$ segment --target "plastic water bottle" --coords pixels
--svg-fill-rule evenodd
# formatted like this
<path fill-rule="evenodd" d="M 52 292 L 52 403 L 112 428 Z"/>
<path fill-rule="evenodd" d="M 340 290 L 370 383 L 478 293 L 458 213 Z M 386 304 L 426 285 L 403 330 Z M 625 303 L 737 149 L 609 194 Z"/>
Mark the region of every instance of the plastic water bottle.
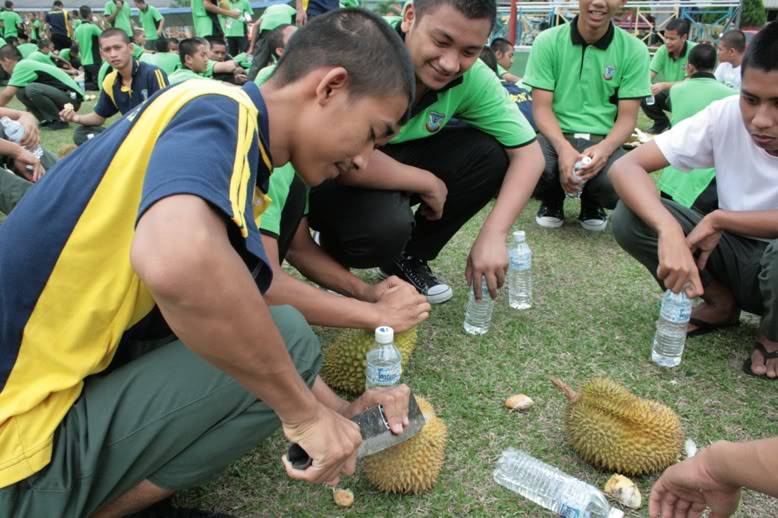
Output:
<path fill-rule="evenodd" d="M 5 135 L 8 140 L 18 144 L 23 138 L 25 134 L 25 130 L 23 125 L 17 121 L 5 116 L 0 119 Z M 39 160 L 43 157 L 44 152 L 40 145 L 29 151 Z"/>
<path fill-rule="evenodd" d="M 482 276 L 481 291 L 481 301 L 476 300 L 473 291 L 469 289 L 469 297 L 465 312 L 464 325 L 464 330 L 468 333 L 474 335 L 483 335 L 489 330 L 494 304 L 489 292 L 486 278 Z"/>
<path fill-rule="evenodd" d="M 375 329 L 375 346 L 367 353 L 366 360 L 366 389 L 377 387 L 389 387 L 399 385 L 402 371 L 401 360 L 401 355 L 394 343 L 394 332 L 392 328 L 387 326 L 381 326 Z"/>
<path fill-rule="evenodd" d="M 583 187 L 586 182 L 580 178 L 580 177 L 577 173 L 583 168 L 591 164 L 592 160 L 590 157 L 586 156 L 577 161 L 574 166 L 571 176 L 574 183 L 579 186 L 576 192 L 569 192 L 565 194 L 569 198 L 580 198 L 583 190 Z"/>
<path fill-rule="evenodd" d="M 685 344 L 688 323 L 691 315 L 692 303 L 683 290 L 677 294 L 668 289 L 663 296 L 661 306 L 659 318 L 656 323 L 656 333 L 654 338 L 651 357 L 653 362 L 664 367 L 673 367 L 680 364 Z"/>
<path fill-rule="evenodd" d="M 493 477 L 496 482 L 562 517 L 569 518 L 623 518 L 623 512 L 610 506 L 604 494 L 595 487 L 565 473 L 519 450 L 509 448 L 503 452 L 493 473 Z"/>
<path fill-rule="evenodd" d="M 509 282 L 509 304 L 511 308 L 518 309 L 529 309 L 532 305 L 532 253 L 526 241 L 526 236 L 524 231 L 517 231 L 513 233 L 514 239 L 514 245 L 509 254 L 509 270 L 508 274 Z"/>

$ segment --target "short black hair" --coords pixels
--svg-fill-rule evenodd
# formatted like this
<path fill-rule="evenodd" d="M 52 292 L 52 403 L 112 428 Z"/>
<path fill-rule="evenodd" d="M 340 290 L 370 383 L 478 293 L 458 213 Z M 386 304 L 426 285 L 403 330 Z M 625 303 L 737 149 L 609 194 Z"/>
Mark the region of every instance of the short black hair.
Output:
<path fill-rule="evenodd" d="M 37 47 L 38 49 L 42 49 L 51 46 L 51 41 L 47 39 L 42 38 L 37 41 Z"/>
<path fill-rule="evenodd" d="M 120 36 L 123 42 L 127 44 L 132 43 L 129 37 L 125 31 L 121 29 L 115 28 L 109 28 L 102 32 L 99 37 L 99 42 L 107 38 L 115 36 Z"/>
<path fill-rule="evenodd" d="M 674 31 L 681 37 L 685 35 L 688 36 L 690 29 L 690 25 L 688 21 L 679 18 L 675 18 L 668 23 L 665 27 L 664 31 Z"/>
<path fill-rule="evenodd" d="M 479 57 L 491 70 L 497 74 L 497 59 L 494 51 L 492 47 L 488 46 L 484 46 L 481 51 Z"/>
<path fill-rule="evenodd" d="M 290 24 L 282 24 L 270 31 L 265 38 L 267 42 L 270 52 L 273 57 L 277 58 L 279 57 L 275 52 L 277 48 L 283 48 L 284 46 L 283 36 L 285 31 L 288 27 L 293 26 Z"/>
<path fill-rule="evenodd" d="M 418 19 L 435 9 L 441 5 L 450 5 L 460 12 L 467 18 L 472 20 L 481 19 L 488 19 L 490 23 L 490 28 L 494 27 L 496 21 L 497 11 L 496 0 L 414 0 L 413 6 L 414 6 L 415 17 Z"/>
<path fill-rule="evenodd" d="M 61 0 L 56 0 L 53 2 L 53 6 L 58 7 L 62 7 L 63 5 L 63 4 Z"/>
<path fill-rule="evenodd" d="M 91 7 L 90 7 L 86 5 L 83 5 L 79 7 L 79 14 L 81 19 L 86 20 L 90 20 L 92 16 L 92 12 Z"/>
<path fill-rule="evenodd" d="M 274 83 L 281 86 L 297 81 L 313 71 L 322 67 L 342 67 L 347 70 L 349 77 L 348 93 L 358 96 L 404 95 L 411 104 L 415 95 L 415 75 L 406 46 L 397 33 L 379 16 L 363 9 L 344 9 L 332 11 L 316 17 L 297 31 L 290 39 L 272 77 Z"/>
<path fill-rule="evenodd" d="M 741 64 L 741 74 L 744 74 L 747 68 L 756 68 L 766 72 L 770 72 L 778 70 L 778 21 L 773 21 L 761 29 L 754 37 L 750 43 Z"/>
<path fill-rule="evenodd" d="M 6 0 L 4 3 L 5 8 L 8 9 L 12 9 L 14 4 L 13 3 L 11 0 Z"/>
<path fill-rule="evenodd" d="M 169 40 L 163 37 L 159 37 L 155 42 L 154 45 L 154 50 L 157 52 L 168 52 L 169 50 Z"/>
<path fill-rule="evenodd" d="M 197 49 L 200 45 L 207 45 L 207 40 L 199 37 L 194 37 L 181 40 L 179 44 L 179 54 L 182 64 L 186 56 L 193 56 Z"/>
<path fill-rule="evenodd" d="M 717 56 L 716 48 L 712 45 L 708 43 L 699 43 L 691 49 L 688 55 L 688 63 L 693 66 L 694 66 L 697 72 L 711 72 L 715 69 Z"/>
<path fill-rule="evenodd" d="M 508 51 L 513 48 L 513 44 L 505 38 L 499 37 L 492 40 L 490 47 L 495 53 L 497 52 L 504 53 Z"/>
<path fill-rule="evenodd" d="M 746 50 L 746 39 L 744 33 L 740 30 L 732 30 L 723 34 L 720 39 L 721 44 L 726 47 L 732 49 L 741 54 Z"/>
<path fill-rule="evenodd" d="M 226 47 L 227 43 L 225 41 L 222 37 L 214 36 L 209 36 L 205 38 L 211 46 L 216 45 L 221 45 Z"/>
<path fill-rule="evenodd" d="M 22 56 L 18 49 L 12 44 L 6 44 L 0 48 L 0 59 L 10 59 L 16 61 L 20 61 L 22 58 Z"/>

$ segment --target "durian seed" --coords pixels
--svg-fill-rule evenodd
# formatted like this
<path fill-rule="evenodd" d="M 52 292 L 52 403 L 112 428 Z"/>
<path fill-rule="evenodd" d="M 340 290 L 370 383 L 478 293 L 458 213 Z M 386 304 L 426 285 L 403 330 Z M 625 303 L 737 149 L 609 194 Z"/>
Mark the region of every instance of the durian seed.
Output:
<path fill-rule="evenodd" d="M 354 495 L 352 491 L 348 489 L 343 489 L 333 488 L 333 498 L 336 504 L 341 507 L 351 507 L 354 502 Z"/>
<path fill-rule="evenodd" d="M 528 396 L 524 394 L 517 394 L 506 398 L 504 405 L 512 411 L 523 411 L 529 409 L 535 402 Z"/>
<path fill-rule="evenodd" d="M 614 474 L 606 483 L 604 487 L 604 492 L 623 505 L 633 509 L 639 509 L 642 504 L 642 497 L 640 491 L 632 480 L 619 474 Z"/>

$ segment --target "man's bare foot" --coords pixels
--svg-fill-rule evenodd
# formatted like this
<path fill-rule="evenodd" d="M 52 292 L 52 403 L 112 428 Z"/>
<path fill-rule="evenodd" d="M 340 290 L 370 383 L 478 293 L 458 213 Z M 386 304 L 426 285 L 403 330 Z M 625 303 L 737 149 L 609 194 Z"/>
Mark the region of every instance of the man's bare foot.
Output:
<path fill-rule="evenodd" d="M 769 378 L 774 378 L 778 377 L 778 358 L 771 358 L 766 363 L 762 353 L 758 348 L 754 348 L 751 357 L 751 369 L 754 374 L 758 376 L 765 376 Z M 762 336 L 757 339 L 764 347 L 769 354 L 778 350 L 778 342 L 769 340 Z"/>

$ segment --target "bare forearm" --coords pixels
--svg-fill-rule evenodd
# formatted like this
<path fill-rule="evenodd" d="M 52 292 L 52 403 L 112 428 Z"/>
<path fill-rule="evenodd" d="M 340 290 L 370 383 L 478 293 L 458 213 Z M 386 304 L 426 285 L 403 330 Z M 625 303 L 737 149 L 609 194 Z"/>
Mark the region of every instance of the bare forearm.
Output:
<path fill-rule="evenodd" d="M 431 182 L 435 180 L 434 175 L 424 170 L 403 164 L 395 160 L 379 150 L 375 150 L 370 158 L 368 168 L 343 175 L 337 180 L 342 184 L 367 188 L 401 191 L 416 193 L 421 193 L 429 190 Z"/>
<path fill-rule="evenodd" d="M 533 116 L 538 127 L 539 132 L 550 142 L 559 155 L 564 148 L 571 147 L 571 144 L 566 140 L 556 117 L 552 109 L 551 104 L 536 104 L 533 101 Z"/>
<path fill-rule="evenodd" d="M 610 132 L 604 140 L 611 150 L 611 155 L 621 147 L 634 130 L 636 125 L 639 106 L 639 101 L 622 101 L 619 103 L 630 103 L 623 107 L 620 106 L 616 121 Z"/>
<path fill-rule="evenodd" d="M 715 229 L 741 235 L 769 239 L 773 239 L 778 238 L 778 210 L 750 211 L 728 211 L 719 209 L 708 215 Z"/>
<path fill-rule="evenodd" d="M 16 87 L 5 87 L 0 94 L 0 107 L 6 106 L 13 98 L 16 92 Z"/>
<path fill-rule="evenodd" d="M 529 199 L 543 171 L 544 161 L 540 147 L 537 141 L 520 148 L 508 150 L 510 161 L 509 166 L 494 207 L 483 226 L 481 232 L 488 232 L 500 235 L 506 235 Z"/>
<path fill-rule="evenodd" d="M 299 422 L 309 417 L 318 403 L 297 372 L 265 303 L 242 260 L 229 243 L 224 221 L 200 199 L 189 196 L 175 196 L 160 201 L 149 209 L 139 223 L 132 251 L 133 266 L 149 289 L 171 328 L 187 346 L 218 368 L 234 378 L 252 393 L 272 407 L 284 422 Z"/>
<path fill-rule="evenodd" d="M 234 61 L 230 60 L 231 61 L 220 62 L 216 62 L 213 67 L 214 73 L 232 73 L 235 69 L 237 65 Z"/>
<path fill-rule="evenodd" d="M 715 443 L 701 452 L 705 457 L 705 463 L 711 476 L 715 479 L 733 487 L 745 487 L 778 498 L 778 437 L 766 439 L 746 442 L 731 442 L 721 441 Z"/>
<path fill-rule="evenodd" d="M 104 118 L 94 112 L 90 112 L 90 113 L 82 115 L 78 114 L 76 119 L 73 121 L 81 125 L 88 126 L 99 126 L 103 124 L 106 118 Z"/>

